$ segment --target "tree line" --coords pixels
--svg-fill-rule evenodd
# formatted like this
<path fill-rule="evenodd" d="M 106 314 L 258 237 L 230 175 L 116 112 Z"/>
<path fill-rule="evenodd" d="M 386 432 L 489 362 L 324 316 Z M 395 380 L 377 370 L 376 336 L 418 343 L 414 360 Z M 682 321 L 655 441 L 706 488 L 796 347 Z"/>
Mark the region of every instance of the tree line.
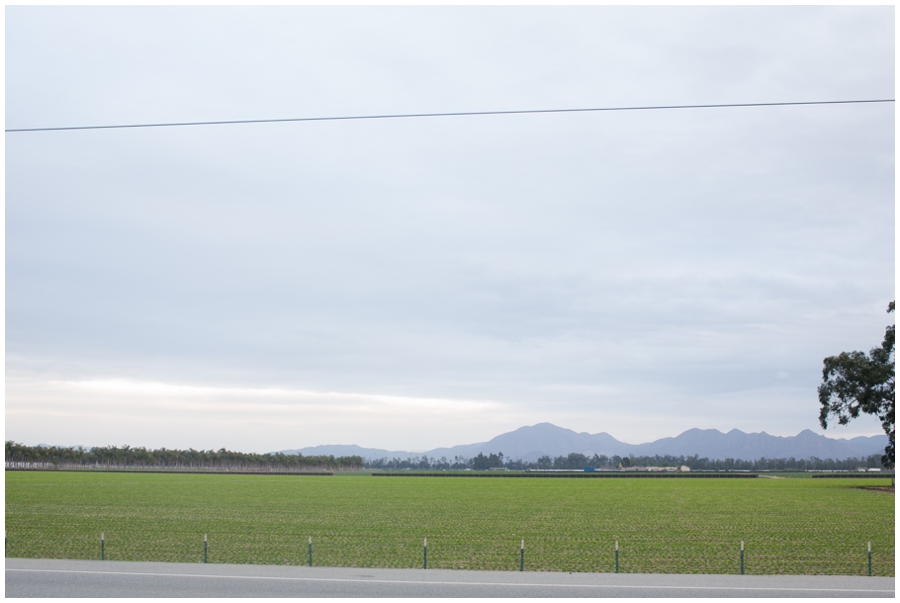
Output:
<path fill-rule="evenodd" d="M 587 455 L 576 453 L 558 457 L 542 456 L 536 461 L 530 462 L 504 457 L 502 452 L 468 458 L 457 456 L 452 459 L 423 456 L 409 459 L 385 458 L 365 461 L 364 468 L 376 470 L 485 470 L 496 469 L 519 470 L 579 470 L 589 466 L 598 469 L 612 469 L 634 467 L 676 467 L 687 466 L 693 471 L 726 471 L 730 470 L 775 471 L 840 470 L 851 471 L 861 468 L 882 468 L 882 459 L 880 455 L 843 459 L 821 459 L 814 457 L 806 459 L 786 458 L 746 460 L 736 459 L 711 459 L 697 455 L 689 456 L 656 455 L 652 456 Z"/>
<path fill-rule="evenodd" d="M 366 460 L 359 456 L 304 456 L 300 454 L 268 453 L 264 454 L 235 452 L 226 450 L 199 450 L 153 449 L 109 446 L 91 448 L 28 446 L 7 440 L 5 450 L 6 468 L 58 468 L 211 470 L 216 471 L 292 471 L 321 470 L 354 471 L 362 469 L 383 470 L 485 470 L 496 469 L 519 470 L 577 470 L 589 467 L 608 469 L 635 467 L 689 467 L 692 471 L 713 470 L 738 470 L 761 471 L 854 470 L 858 468 L 882 468 L 882 458 L 878 455 L 837 460 L 812 457 L 807 459 L 788 458 L 747 460 L 701 458 L 697 456 L 649 456 L 587 455 L 576 453 L 558 457 L 543 456 L 531 462 L 505 457 L 502 453 L 480 454 L 471 458 L 456 456 L 452 459 L 422 457 Z"/>
<path fill-rule="evenodd" d="M 362 469 L 363 459 L 359 456 L 305 456 L 298 454 L 270 453 L 263 454 L 234 452 L 223 448 L 219 450 L 201 450 L 153 449 L 111 446 L 90 448 L 29 446 L 6 440 L 5 459 L 7 468 L 127 468 L 234 471 L 280 471 L 325 470 L 351 471 Z"/>

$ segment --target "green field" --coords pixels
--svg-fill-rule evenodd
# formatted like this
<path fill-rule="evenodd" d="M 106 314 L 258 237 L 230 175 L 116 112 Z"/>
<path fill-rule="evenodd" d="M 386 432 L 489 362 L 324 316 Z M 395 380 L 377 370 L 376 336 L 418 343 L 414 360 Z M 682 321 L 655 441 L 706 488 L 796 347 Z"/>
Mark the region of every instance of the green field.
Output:
<path fill-rule="evenodd" d="M 202 475 L 48 472 L 6 472 L 7 557 L 99 559 L 101 531 L 105 533 L 105 559 L 198 562 L 203 558 L 203 534 L 209 534 L 209 563 L 306 564 L 308 536 L 313 536 L 315 565 L 370 567 L 422 567 L 422 539 L 427 536 L 429 568 L 518 570 L 520 539 L 526 539 L 525 570 L 596 572 L 614 571 L 614 541 L 619 540 L 621 572 L 682 573 L 738 573 L 740 540 L 746 541 L 745 571 L 749 574 L 825 574 L 866 575 L 866 542 L 873 542 L 873 575 L 894 576 L 894 494 L 858 488 L 890 485 L 890 479 L 520 479 L 374 478 L 366 475 L 302 476 Z"/>

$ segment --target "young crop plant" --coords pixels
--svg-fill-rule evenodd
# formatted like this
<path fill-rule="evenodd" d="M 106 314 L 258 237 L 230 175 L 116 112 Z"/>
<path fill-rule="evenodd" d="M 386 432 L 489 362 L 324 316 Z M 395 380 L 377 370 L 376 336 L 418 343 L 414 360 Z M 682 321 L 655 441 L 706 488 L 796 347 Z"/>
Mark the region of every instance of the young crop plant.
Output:
<path fill-rule="evenodd" d="M 860 488 L 890 484 L 890 479 L 530 479 L 499 478 L 461 479 L 431 478 L 380 479 L 369 476 L 287 476 L 42 472 L 6 472 L 7 557 L 100 559 L 100 536 L 103 532 L 105 560 L 203 562 L 203 535 L 208 535 L 208 563 L 307 565 L 308 539 L 312 536 L 314 565 L 419 569 L 423 563 L 423 538 L 428 538 L 428 568 L 518 571 L 521 539 L 525 540 L 524 568 L 529 571 L 614 572 L 616 540 L 619 544 L 619 572 L 738 574 L 740 542 L 745 541 L 745 574 L 809 574 L 866 575 L 866 543 L 873 542 L 873 574 L 894 576 L 894 493 Z"/>

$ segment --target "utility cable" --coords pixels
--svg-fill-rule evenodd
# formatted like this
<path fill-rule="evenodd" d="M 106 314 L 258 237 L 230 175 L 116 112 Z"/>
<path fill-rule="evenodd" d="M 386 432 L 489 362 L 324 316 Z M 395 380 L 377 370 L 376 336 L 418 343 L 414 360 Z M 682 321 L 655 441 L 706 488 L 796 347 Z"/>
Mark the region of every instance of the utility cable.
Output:
<path fill-rule="evenodd" d="M 207 121 L 103 125 L 24 128 L 5 129 L 6 133 L 84 130 L 119 129 L 251 124 L 329 121 L 392 119 L 508 115 L 566 113 L 687 109 L 794 106 L 881 103 L 894 102 L 894 98 L 867 100 L 815 101 L 797 102 L 749 103 L 690 105 L 640 106 L 588 108 L 489 111 L 398 114 L 316 117 Z"/>

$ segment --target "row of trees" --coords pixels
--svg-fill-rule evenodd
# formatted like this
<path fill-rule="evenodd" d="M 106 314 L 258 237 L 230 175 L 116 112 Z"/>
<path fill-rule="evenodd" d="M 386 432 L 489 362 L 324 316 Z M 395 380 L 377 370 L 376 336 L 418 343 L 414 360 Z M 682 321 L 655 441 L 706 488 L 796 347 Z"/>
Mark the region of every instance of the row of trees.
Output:
<path fill-rule="evenodd" d="M 528 462 L 506 458 L 502 453 L 486 455 L 481 453 L 473 458 L 455 457 L 451 460 L 444 457 L 438 459 L 425 456 L 405 460 L 384 458 L 365 462 L 365 468 L 377 470 L 487 470 L 494 469 L 523 470 L 575 470 L 590 466 L 599 469 L 615 469 L 619 467 L 675 467 L 686 466 L 695 471 L 706 470 L 795 471 L 820 470 L 841 470 L 852 471 L 858 468 L 882 468 L 882 458 L 877 454 L 866 457 L 843 459 L 821 459 L 814 457 L 807 459 L 797 459 L 793 458 L 745 460 L 735 459 L 715 459 L 701 458 L 697 455 L 691 456 L 619 456 L 595 455 L 591 456 L 575 453 L 556 457 L 544 456 L 533 462 Z"/>
<path fill-rule="evenodd" d="M 292 471 L 325 470 L 352 471 L 364 468 L 379 470 L 482 470 L 499 469 L 518 470 L 581 469 L 590 466 L 600 469 L 614 469 L 620 467 L 654 467 L 688 466 L 692 470 L 749 470 L 753 471 L 816 470 L 854 470 L 860 467 L 875 468 L 883 466 L 879 455 L 839 460 L 811 458 L 807 459 L 760 459 L 748 461 L 737 459 L 711 460 L 697 456 L 619 456 L 572 454 L 556 457 L 544 456 L 533 462 L 507 458 L 502 453 L 480 454 L 472 458 L 457 456 L 452 459 L 420 457 L 405 460 L 384 458 L 365 462 L 360 456 L 308 456 L 278 453 L 259 454 L 234 452 L 223 449 L 217 451 L 157 449 L 107 446 L 93 449 L 29 446 L 7 440 L 5 451 L 6 466 L 26 468 L 126 468 L 237 471 Z"/>
<path fill-rule="evenodd" d="M 772 459 L 762 458 L 750 461 L 738 459 L 715 459 L 701 458 L 697 455 L 691 456 L 608 456 L 604 454 L 590 456 L 576 453 L 555 457 L 543 456 L 536 461 L 530 462 L 505 458 L 502 453 L 486 455 L 480 453 L 474 458 L 455 457 L 451 460 L 444 457 L 437 459 L 424 456 L 407 459 L 376 459 L 365 463 L 366 469 L 387 470 L 409 469 L 424 471 L 462 471 L 468 469 L 479 471 L 494 469 L 508 469 L 512 471 L 523 471 L 529 469 L 582 469 L 587 466 L 599 469 L 615 469 L 619 467 L 690 467 L 692 471 L 733 471 L 737 470 L 762 471 L 853 471 L 859 468 L 878 468 L 882 466 L 880 455 L 836 460 L 811 457 L 807 459 Z"/>
<path fill-rule="evenodd" d="M 109 446 L 88 449 L 55 447 L 29 446 L 6 440 L 5 457 L 6 467 L 41 468 L 128 468 L 239 471 L 293 471 L 326 470 L 350 471 L 362 469 L 363 459 L 359 456 L 336 457 L 332 456 L 305 456 L 297 454 L 270 453 L 264 454 L 233 452 L 223 448 L 219 450 L 190 450 L 154 449 Z"/>

